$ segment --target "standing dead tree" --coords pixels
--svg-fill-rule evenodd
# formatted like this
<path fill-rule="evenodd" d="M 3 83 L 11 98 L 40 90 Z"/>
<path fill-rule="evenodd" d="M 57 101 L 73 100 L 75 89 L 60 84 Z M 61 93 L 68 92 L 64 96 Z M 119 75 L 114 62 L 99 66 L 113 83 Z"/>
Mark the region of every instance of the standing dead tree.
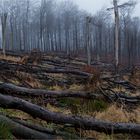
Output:
<path fill-rule="evenodd" d="M 9 15 L 5 12 L 6 13 L 2 13 L 1 16 L 2 32 L 2 43 L 3 55 L 5 56 L 6 40 L 6 27 L 7 15 Z"/>
<path fill-rule="evenodd" d="M 90 39 L 90 27 L 91 23 L 91 19 L 88 15 L 88 17 L 86 17 L 86 23 L 87 31 L 86 32 L 87 36 L 86 34 L 87 39 L 87 43 L 86 44 L 87 46 L 86 45 L 87 50 L 87 63 L 90 67 L 91 63 L 91 52 Z"/>
<path fill-rule="evenodd" d="M 136 3 L 132 1 L 125 3 L 121 5 L 118 5 L 118 0 L 113 0 L 113 3 L 114 7 L 113 8 L 109 8 L 106 10 L 110 10 L 114 9 L 115 21 L 115 65 L 116 71 L 118 74 L 119 62 L 119 8 L 123 8 L 129 6 L 135 5 Z"/>
<path fill-rule="evenodd" d="M 115 21 L 115 58 L 116 66 L 115 64 L 116 67 L 116 71 L 118 71 L 119 57 L 119 18 L 118 5 L 117 0 L 113 0 L 114 7 Z"/>

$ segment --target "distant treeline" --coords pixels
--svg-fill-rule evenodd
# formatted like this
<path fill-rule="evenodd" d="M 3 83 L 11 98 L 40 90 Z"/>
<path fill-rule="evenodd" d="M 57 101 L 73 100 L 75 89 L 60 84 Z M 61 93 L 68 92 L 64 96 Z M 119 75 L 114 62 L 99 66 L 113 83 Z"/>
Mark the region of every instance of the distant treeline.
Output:
<path fill-rule="evenodd" d="M 81 10 L 79 10 L 78 6 L 73 3 L 69 0 L 65 1 L 47 0 L 0 0 L 1 6 L 1 28 L 2 26 L 1 49 L 4 45 L 6 50 L 23 51 L 30 51 L 35 48 L 36 48 L 44 52 L 64 52 L 69 55 L 76 55 L 80 54 L 84 56 L 87 50 L 87 45 L 89 45 L 92 58 L 93 59 L 110 61 L 111 62 L 114 55 L 114 27 L 115 25 L 113 21 L 113 12 L 114 11 L 110 12 L 105 9 L 102 9 L 93 15 Z M 120 10 L 120 32 L 119 45 L 120 63 L 130 65 L 136 64 L 140 59 L 140 17 L 131 17 L 134 6 L 131 6 Z M 87 21 L 87 16 L 88 17 L 88 24 Z"/>

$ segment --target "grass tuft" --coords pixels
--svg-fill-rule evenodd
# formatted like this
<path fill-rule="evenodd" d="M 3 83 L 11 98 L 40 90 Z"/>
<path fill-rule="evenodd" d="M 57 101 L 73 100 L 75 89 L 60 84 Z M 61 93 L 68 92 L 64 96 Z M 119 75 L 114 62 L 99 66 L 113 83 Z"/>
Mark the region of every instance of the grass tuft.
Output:
<path fill-rule="evenodd" d="M 9 126 L 3 122 L 0 122 L 0 139 L 13 139 L 13 135 L 12 134 Z"/>

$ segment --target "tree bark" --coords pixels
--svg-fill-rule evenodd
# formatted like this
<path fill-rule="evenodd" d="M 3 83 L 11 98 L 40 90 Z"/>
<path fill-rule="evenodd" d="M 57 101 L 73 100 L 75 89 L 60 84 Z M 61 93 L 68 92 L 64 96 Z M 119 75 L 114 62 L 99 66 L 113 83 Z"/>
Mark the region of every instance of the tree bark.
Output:
<path fill-rule="evenodd" d="M 6 13 L 2 13 L 1 17 L 2 29 L 2 44 L 3 54 L 5 58 L 6 52 L 5 53 L 6 48 L 6 26 L 7 18 L 8 14 Z"/>
<path fill-rule="evenodd" d="M 48 134 L 57 136 L 61 136 L 65 138 L 69 138 L 67 137 L 70 136 L 70 138 L 79 139 L 80 137 L 76 135 L 73 134 L 72 136 L 72 134 L 67 132 L 63 132 L 57 129 L 57 130 L 50 129 L 43 127 L 39 125 L 34 124 L 27 122 L 26 121 L 15 118 L 10 117 L 10 119 L 14 120 L 13 121 L 18 123 L 24 126 L 32 129 L 40 132 Z"/>
<path fill-rule="evenodd" d="M 32 65 L 25 65 L 21 64 L 11 63 L 5 61 L 1 61 L 0 64 L 0 70 L 4 70 L 17 71 L 27 72 L 32 73 L 37 73 L 35 74 L 42 73 L 54 73 L 61 74 L 59 73 L 64 74 L 69 74 L 82 76 L 86 78 L 92 75 L 93 74 L 88 73 L 78 70 L 74 70 L 58 69 L 47 69 L 44 67 Z"/>
<path fill-rule="evenodd" d="M 81 128 L 87 130 L 94 130 L 99 132 L 103 132 L 107 134 L 110 134 L 115 133 L 113 134 L 120 133 L 124 133 L 140 135 L 140 124 L 128 123 L 114 123 L 103 121 L 97 120 L 93 118 L 84 118 L 76 116 L 72 116 L 64 115 L 60 113 L 55 113 L 45 109 L 37 105 L 33 104 L 21 99 L 12 97 L 13 96 L 7 96 L 0 94 L 0 107 L 2 107 L 8 109 L 16 109 L 20 110 L 29 114 L 35 118 L 39 118 L 46 121 L 58 124 L 70 124 L 77 128 Z"/>
<path fill-rule="evenodd" d="M 113 0 L 114 7 L 115 21 L 115 60 L 116 72 L 118 73 L 119 58 L 119 16 L 118 7 L 117 0 Z"/>
<path fill-rule="evenodd" d="M 14 121 L 2 115 L 0 115 L 0 123 L 2 123 L 6 124 L 9 128 L 11 132 L 15 137 L 27 139 L 52 139 L 56 138 L 55 136 L 51 136 L 51 135 L 40 132 L 36 130 L 34 130 L 25 126 Z"/>
<path fill-rule="evenodd" d="M 87 44 L 86 42 L 87 47 L 86 45 L 87 51 L 87 63 L 89 67 L 91 64 L 91 52 L 90 39 L 90 23 L 91 25 L 90 21 L 91 23 L 90 19 L 91 21 L 90 17 L 88 17 L 86 18 L 86 22 L 87 26 L 86 24 L 87 28 L 86 26 L 87 30 L 87 34 L 86 32 L 87 36 L 86 34 L 87 38 Z"/>
<path fill-rule="evenodd" d="M 23 87 L 21 87 L 8 83 L 2 83 L 4 84 L 0 84 L 0 92 L 6 94 L 16 95 L 27 96 L 36 97 L 40 96 L 52 98 L 56 98 L 69 97 L 79 98 L 90 99 L 98 99 L 103 97 L 102 95 L 98 95 L 98 94 L 91 93 L 80 91 L 75 92 L 69 91 L 54 91 L 39 89 L 31 89 Z"/>
<path fill-rule="evenodd" d="M 4 94 L 10 94 L 14 96 L 23 96 L 34 97 L 38 97 L 53 98 L 65 98 L 63 97 L 71 98 L 69 97 L 76 98 L 91 99 L 94 100 L 104 100 L 106 99 L 104 95 L 102 93 L 100 94 L 88 92 L 80 91 L 75 92 L 69 91 L 55 91 L 40 89 L 31 89 L 23 87 L 21 87 L 8 83 L 4 83 L 0 84 L 0 92 Z M 129 96 L 126 96 L 122 94 L 118 94 L 114 93 L 113 95 L 110 94 L 109 98 L 113 101 L 115 102 L 119 100 L 129 104 L 129 103 L 138 104 L 140 103 L 140 96 L 133 97 Z M 107 89 L 102 89 L 105 90 Z"/>

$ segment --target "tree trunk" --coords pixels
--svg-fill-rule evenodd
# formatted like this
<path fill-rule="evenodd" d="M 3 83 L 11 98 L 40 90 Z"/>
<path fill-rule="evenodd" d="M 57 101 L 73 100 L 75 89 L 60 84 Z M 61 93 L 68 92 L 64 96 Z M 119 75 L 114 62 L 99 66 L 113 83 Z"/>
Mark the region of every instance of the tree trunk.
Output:
<path fill-rule="evenodd" d="M 5 124 L 8 126 L 11 132 L 15 137 L 27 139 L 52 139 L 57 138 L 48 134 L 44 133 L 38 131 L 27 127 L 12 120 L 2 115 L 0 115 L 0 123 Z"/>
<path fill-rule="evenodd" d="M 124 133 L 140 135 L 140 124 L 128 123 L 114 123 L 98 120 L 97 120 L 93 118 L 88 118 L 84 117 L 84 118 L 77 116 L 70 116 L 59 113 L 55 113 L 45 109 L 39 106 L 28 102 L 19 98 L 15 98 L 11 96 L 7 96 L 0 94 L 0 107 L 2 107 L 8 109 L 16 109 L 20 110 L 29 114 L 35 118 L 39 118 L 48 122 L 50 122 L 58 124 L 70 124 L 74 127 L 77 128 L 81 128 L 87 130 L 94 130 L 99 132 L 103 132 L 107 134 L 110 134 L 115 133 L 113 134 L 121 133 L 125 134 Z"/>
<path fill-rule="evenodd" d="M 91 52 L 90 39 L 90 18 L 88 17 L 86 18 L 87 22 L 86 20 L 87 24 L 86 27 L 87 25 L 87 44 L 86 42 L 87 47 L 86 45 L 87 51 L 87 63 L 89 67 L 91 64 Z"/>
<path fill-rule="evenodd" d="M 7 13 L 3 13 L 1 16 L 2 30 L 2 44 L 3 54 L 5 58 L 6 52 L 5 53 L 6 46 L 6 28 L 7 16 L 8 14 Z"/>
<path fill-rule="evenodd" d="M 115 21 L 115 61 L 116 73 L 118 73 L 119 59 L 119 16 L 118 7 L 117 0 L 113 0 L 114 7 Z"/>

